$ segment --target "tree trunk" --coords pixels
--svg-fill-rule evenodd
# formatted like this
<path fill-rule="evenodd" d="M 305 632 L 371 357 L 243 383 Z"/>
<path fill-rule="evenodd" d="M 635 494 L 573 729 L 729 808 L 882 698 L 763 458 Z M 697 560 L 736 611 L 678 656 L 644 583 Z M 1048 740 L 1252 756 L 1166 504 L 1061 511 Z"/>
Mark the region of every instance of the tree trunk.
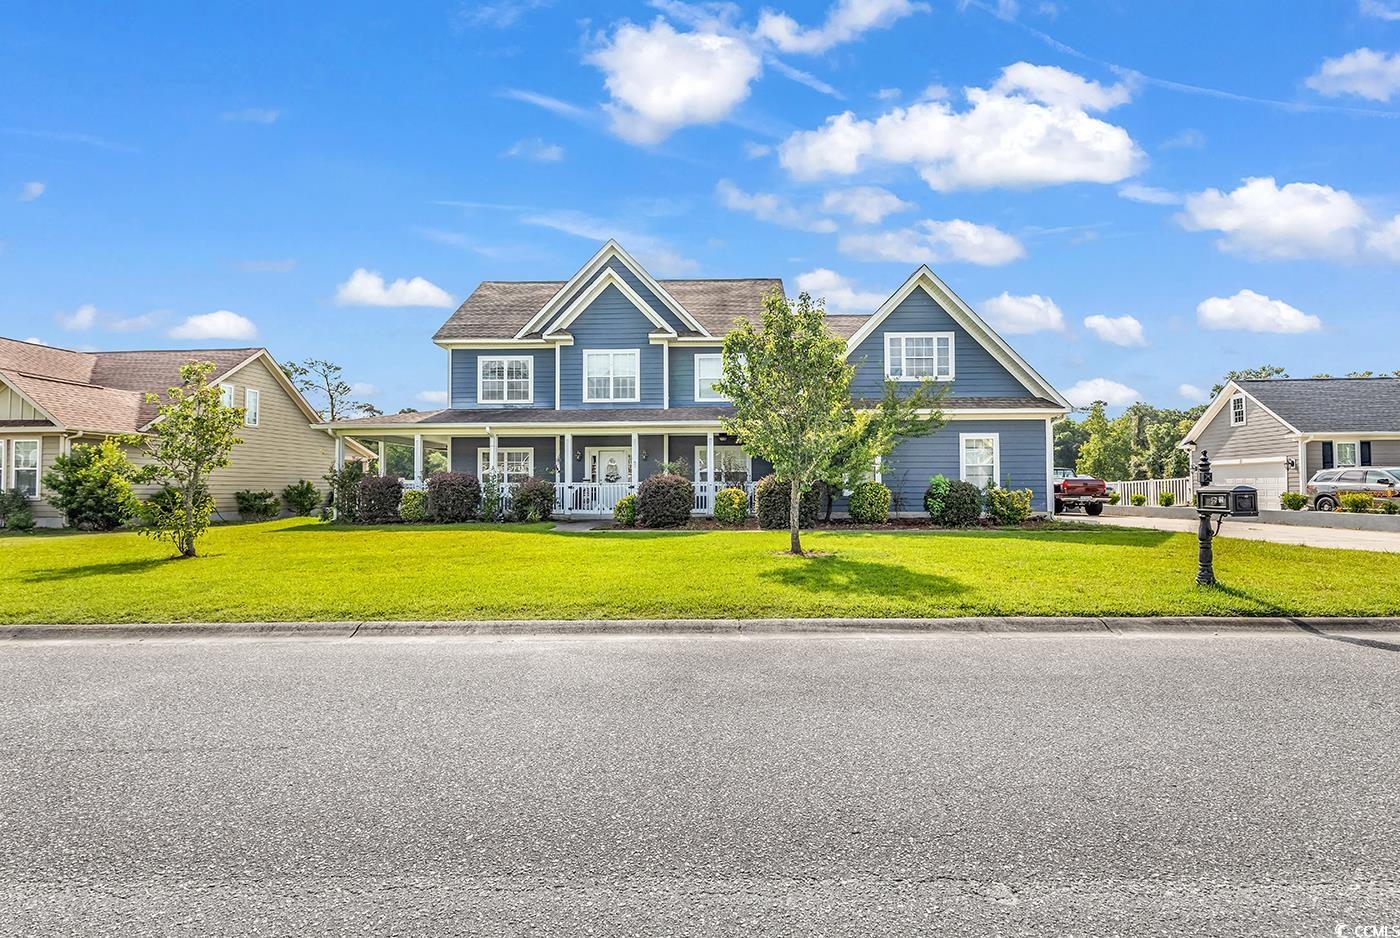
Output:
<path fill-rule="evenodd" d="M 791 481 L 790 496 L 790 552 L 795 555 L 802 555 L 803 551 L 801 546 L 799 528 L 800 519 L 801 485 L 799 479 L 795 478 Z"/>

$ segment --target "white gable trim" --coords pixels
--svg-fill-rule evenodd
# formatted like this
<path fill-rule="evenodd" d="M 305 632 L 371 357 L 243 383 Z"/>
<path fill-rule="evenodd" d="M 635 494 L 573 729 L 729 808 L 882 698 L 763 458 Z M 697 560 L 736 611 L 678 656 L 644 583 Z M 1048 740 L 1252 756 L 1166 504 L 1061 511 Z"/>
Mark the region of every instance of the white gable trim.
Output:
<path fill-rule="evenodd" d="M 925 264 L 914 271 L 901 287 L 892 294 L 847 342 L 848 358 L 915 289 L 921 288 L 999 362 L 1018 378 L 1027 389 L 1070 409 L 1072 405 L 999 336 L 988 324 L 959 297 Z"/>
<path fill-rule="evenodd" d="M 1183 450 L 1196 445 L 1196 440 L 1227 406 L 1232 398 L 1242 396 L 1277 421 L 1292 434 L 1299 435 L 1300 431 L 1269 408 L 1233 380 L 1230 380 L 1189 430 L 1179 445 Z"/>
<path fill-rule="evenodd" d="M 614 269 L 605 269 L 546 331 L 545 338 L 551 338 L 563 332 L 609 287 L 614 287 L 664 335 L 675 336 L 675 331 Z"/>
<path fill-rule="evenodd" d="M 626 252 L 616 240 L 610 239 L 599 250 L 516 334 L 515 338 L 522 338 L 531 332 L 541 328 L 558 312 L 569 295 L 610 260 L 616 258 L 646 285 L 658 299 L 691 329 L 704 335 L 711 334 L 633 258 Z M 544 331 L 553 331 L 553 326 Z M 675 330 L 667 328 L 674 335 Z"/>

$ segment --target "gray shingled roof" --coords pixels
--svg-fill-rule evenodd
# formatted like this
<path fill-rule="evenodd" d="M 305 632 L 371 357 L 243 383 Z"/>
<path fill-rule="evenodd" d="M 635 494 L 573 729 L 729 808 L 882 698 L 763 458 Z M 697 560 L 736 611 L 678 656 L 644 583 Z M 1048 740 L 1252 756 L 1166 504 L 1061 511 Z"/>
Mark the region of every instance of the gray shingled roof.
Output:
<path fill-rule="evenodd" d="M 487 281 L 481 283 L 434 335 L 435 340 L 494 338 L 511 338 L 565 285 L 565 281 Z M 745 316 L 756 320 L 761 314 L 763 297 L 773 289 L 783 290 L 782 280 L 775 278 L 749 278 L 745 279 L 702 279 L 660 280 L 660 285 L 702 325 L 713 334 L 721 336 L 731 328 L 735 319 Z M 843 320 L 862 317 L 830 317 Z"/>
<path fill-rule="evenodd" d="M 1400 378 L 1330 378 L 1326 379 L 1276 379 L 1240 381 L 1236 383 L 1271 411 L 1303 433 L 1342 432 L 1400 432 Z"/>

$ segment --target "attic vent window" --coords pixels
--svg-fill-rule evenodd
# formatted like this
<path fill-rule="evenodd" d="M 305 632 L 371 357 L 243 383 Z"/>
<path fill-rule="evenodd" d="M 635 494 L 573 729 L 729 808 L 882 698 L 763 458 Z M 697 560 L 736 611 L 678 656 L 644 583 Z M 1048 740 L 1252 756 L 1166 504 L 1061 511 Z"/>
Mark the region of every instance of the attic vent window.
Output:
<path fill-rule="evenodd" d="M 1230 417 L 1231 426 L 1244 426 L 1246 423 L 1246 409 L 1245 398 L 1241 395 L 1237 395 L 1231 399 L 1230 405 L 1231 419 Z"/>

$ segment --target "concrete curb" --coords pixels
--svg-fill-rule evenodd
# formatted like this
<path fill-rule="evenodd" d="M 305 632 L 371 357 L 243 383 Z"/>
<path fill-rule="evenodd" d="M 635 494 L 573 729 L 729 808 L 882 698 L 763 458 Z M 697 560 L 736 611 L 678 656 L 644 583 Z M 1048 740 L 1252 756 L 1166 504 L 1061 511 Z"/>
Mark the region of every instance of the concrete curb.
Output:
<path fill-rule="evenodd" d="M 0 626 L 0 641 L 170 641 L 211 639 L 320 640 L 357 640 L 499 636 L 530 636 L 803 635 L 1097 634 L 1101 635 L 1172 634 L 1226 635 L 1251 633 L 1400 632 L 1400 617 L 1383 618 L 1185 617 L 966 617 L 935 619 L 594 620 L 396 621 L 356 622 L 35 624 Z"/>

